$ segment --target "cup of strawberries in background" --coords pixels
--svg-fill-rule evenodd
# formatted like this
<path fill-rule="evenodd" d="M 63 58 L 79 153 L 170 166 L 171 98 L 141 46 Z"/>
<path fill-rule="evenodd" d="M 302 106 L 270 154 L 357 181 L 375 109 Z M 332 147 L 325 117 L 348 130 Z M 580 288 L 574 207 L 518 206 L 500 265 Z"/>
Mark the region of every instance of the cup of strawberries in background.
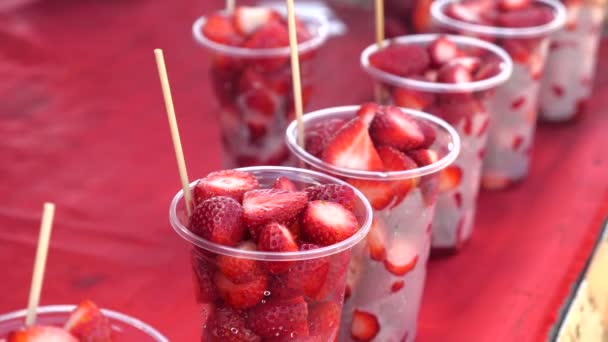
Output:
<path fill-rule="evenodd" d="M 218 114 L 223 151 L 224 167 L 229 168 L 257 165 L 291 165 L 290 155 L 283 141 L 284 130 L 289 122 L 295 117 L 292 87 L 289 40 L 286 19 L 273 9 L 262 7 L 251 7 L 239 6 L 230 14 L 222 11 L 197 19 L 192 27 L 195 40 L 209 51 L 210 59 L 209 77 L 212 83 L 212 88 L 220 107 Z M 316 52 L 327 38 L 327 27 L 326 22 L 317 18 L 298 15 L 296 24 L 302 86 L 302 102 L 305 107 L 313 91 L 311 78 Z"/>
<path fill-rule="evenodd" d="M 493 101 L 489 102 L 489 111 L 493 115 L 483 164 L 482 187 L 488 189 L 503 189 L 524 179 L 528 173 L 538 112 L 538 97 L 551 35 L 563 26 L 565 18 L 565 11 L 562 4 L 554 0 L 502 0 L 498 1 L 480 0 L 436 0 L 431 7 L 431 15 L 443 31 L 476 37 L 492 42 L 504 49 L 513 60 L 513 72 L 511 78 L 504 84 L 498 87 Z"/>
<path fill-rule="evenodd" d="M 496 88 L 508 80 L 512 71 L 512 61 L 505 51 L 493 44 L 472 37 L 429 34 L 403 36 L 383 41 L 380 49 L 377 44 L 370 45 L 361 53 L 361 65 L 380 88 L 383 103 L 414 109 L 435 115 L 445 120 L 457 130 L 461 140 L 461 151 L 455 162 L 440 172 L 439 196 L 432 228 L 433 234 L 432 249 L 457 250 L 470 238 L 473 230 L 476 204 L 489 126 L 491 121 L 490 102 L 494 100 Z"/>

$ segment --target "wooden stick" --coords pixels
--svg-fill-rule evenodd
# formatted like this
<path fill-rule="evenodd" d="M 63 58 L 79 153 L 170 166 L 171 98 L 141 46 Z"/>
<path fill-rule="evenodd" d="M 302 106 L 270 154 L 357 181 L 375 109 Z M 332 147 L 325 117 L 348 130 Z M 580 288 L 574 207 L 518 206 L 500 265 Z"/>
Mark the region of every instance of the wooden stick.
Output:
<path fill-rule="evenodd" d="M 288 25 L 291 57 L 292 81 L 293 85 L 294 107 L 297 121 L 298 135 L 298 144 L 304 149 L 304 137 L 303 114 L 302 95 L 300 74 L 300 70 L 298 48 L 295 19 L 294 0 L 286 0 Z"/>
<path fill-rule="evenodd" d="M 179 174 L 182 185 L 188 215 L 191 215 L 191 194 L 189 186 L 189 180 L 188 176 L 178 127 L 171 92 L 166 68 L 163 53 L 161 49 L 155 49 L 154 52 L 158 69 L 165 104 L 168 117 L 169 125 L 178 167 Z"/>
<path fill-rule="evenodd" d="M 233 13 L 235 8 L 235 0 L 226 0 L 226 12 L 229 14 Z"/>
<path fill-rule="evenodd" d="M 46 202 L 44 205 L 36 254 L 28 303 L 26 318 L 25 322 L 26 326 L 30 326 L 34 325 L 36 318 L 37 310 L 39 303 L 43 281 L 46 262 L 55 208 L 54 204 Z"/>
<path fill-rule="evenodd" d="M 382 47 L 382 42 L 384 39 L 385 34 L 384 29 L 384 5 L 383 0 L 375 0 L 375 8 L 376 38 L 376 44 L 379 51 Z M 374 85 L 374 90 L 375 98 L 378 103 L 383 103 L 384 99 L 384 93 L 381 84 L 376 82 Z"/>

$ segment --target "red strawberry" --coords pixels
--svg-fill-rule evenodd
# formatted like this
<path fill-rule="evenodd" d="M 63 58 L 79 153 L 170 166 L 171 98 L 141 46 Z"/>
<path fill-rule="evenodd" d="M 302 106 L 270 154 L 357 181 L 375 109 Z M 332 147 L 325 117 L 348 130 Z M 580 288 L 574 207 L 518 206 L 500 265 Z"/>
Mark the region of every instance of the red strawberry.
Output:
<path fill-rule="evenodd" d="M 296 191 L 298 190 L 296 186 L 289 178 L 281 176 L 277 178 L 273 184 L 272 188 L 275 189 L 290 191 Z"/>
<path fill-rule="evenodd" d="M 434 102 L 435 98 L 434 94 L 427 92 L 420 91 L 416 90 L 396 87 L 393 91 L 392 96 L 393 102 L 396 106 L 418 110 L 422 110 Z"/>
<path fill-rule="evenodd" d="M 427 48 L 431 61 L 434 65 L 439 67 L 448 62 L 456 58 L 460 53 L 458 46 L 453 42 L 444 36 L 440 36 L 431 43 Z"/>
<path fill-rule="evenodd" d="M 225 196 L 230 197 L 240 202 L 245 192 L 258 188 L 259 184 L 255 176 L 246 172 L 235 170 L 224 170 L 222 171 L 212 172 L 202 179 L 198 181 L 194 189 L 195 203 L 200 203 L 212 197 L 219 196 Z"/>
<path fill-rule="evenodd" d="M 294 252 L 299 250 L 298 246 L 294 238 L 288 228 L 281 224 L 275 222 L 271 222 L 263 227 L 260 233 L 258 241 L 258 247 L 261 251 L 278 252 Z M 276 274 L 282 273 L 288 270 L 292 264 L 291 262 L 276 261 L 278 262 L 265 262 L 266 267 L 271 273 Z"/>
<path fill-rule="evenodd" d="M 321 336 L 328 337 L 337 331 L 339 326 L 341 310 L 341 306 L 334 302 L 330 301 L 323 302 L 318 302 L 310 305 L 308 309 L 308 328 L 310 336 Z"/>
<path fill-rule="evenodd" d="M 360 118 L 369 127 L 370 124 L 375 116 L 377 112 L 379 112 L 383 110 L 382 106 L 372 102 L 368 103 L 366 103 L 360 106 L 359 110 L 356 112 L 356 116 Z"/>
<path fill-rule="evenodd" d="M 304 337 L 308 336 L 308 326 L 307 322 L 308 312 L 308 307 L 306 302 L 302 297 L 298 297 L 288 300 L 280 300 L 282 301 L 273 300 L 260 304 L 249 310 L 247 317 L 247 326 L 257 334 L 263 338 L 272 338 L 284 340 L 297 337 Z"/>
<path fill-rule="evenodd" d="M 240 108 L 246 113 L 252 113 L 250 114 L 260 116 L 267 121 L 271 121 L 279 108 L 279 102 L 274 93 L 265 88 L 255 88 L 242 95 L 238 102 Z"/>
<path fill-rule="evenodd" d="M 505 50 L 510 56 L 513 60 L 514 63 L 527 64 L 530 57 L 530 53 L 521 41 L 522 40 L 510 39 L 506 39 L 502 41 L 502 46 Z"/>
<path fill-rule="evenodd" d="M 385 166 L 386 171 L 401 171 L 418 168 L 416 162 L 406 155 L 399 151 L 389 146 L 383 146 L 378 148 L 378 152 Z M 412 188 L 416 185 L 416 181 L 413 179 L 402 179 L 404 180 L 390 181 L 390 183 L 393 189 L 395 196 L 393 207 L 399 204 Z"/>
<path fill-rule="evenodd" d="M 217 196 L 206 200 L 195 207 L 190 218 L 189 229 L 194 233 L 212 242 L 229 246 L 234 246 L 244 238 L 245 232 L 245 227 L 242 219 L 243 209 L 239 203 L 232 198 L 223 196 Z"/>
<path fill-rule="evenodd" d="M 374 142 L 379 145 L 387 145 L 404 151 L 419 147 L 424 143 L 425 137 L 415 120 L 409 116 L 400 109 L 396 107 L 388 106 L 382 113 L 378 113 L 371 124 L 369 132 Z"/>
<path fill-rule="evenodd" d="M 79 340 L 65 330 L 57 327 L 47 326 L 33 326 L 28 328 L 9 332 L 7 336 L 6 342 L 79 342 Z"/>
<path fill-rule="evenodd" d="M 338 118 L 331 118 L 333 119 L 324 120 L 315 124 L 311 128 L 306 128 L 305 141 L 305 147 L 308 152 L 313 155 L 319 157 L 327 144 L 335 134 L 338 131 L 346 124 L 346 120 Z"/>
<path fill-rule="evenodd" d="M 445 14 L 450 17 L 454 19 L 459 20 L 470 23 L 482 23 L 483 19 L 479 12 L 478 13 L 474 7 L 467 4 L 457 3 L 453 3 L 446 7 Z"/>
<path fill-rule="evenodd" d="M 239 34 L 233 25 L 231 19 L 219 14 L 215 14 L 208 17 L 203 29 L 203 35 L 213 41 L 219 43 L 234 46 L 240 45 L 244 39 Z"/>
<path fill-rule="evenodd" d="M 487 59 L 481 64 L 477 70 L 474 75 L 474 80 L 476 81 L 485 79 L 490 78 L 497 75 L 501 72 L 502 66 L 502 61 L 495 59 Z"/>
<path fill-rule="evenodd" d="M 449 166 L 441 171 L 439 179 L 439 189 L 441 192 L 450 191 L 456 189 L 460 185 L 462 178 L 462 169 L 457 166 Z"/>
<path fill-rule="evenodd" d="M 481 180 L 481 184 L 484 189 L 493 190 L 503 189 L 508 187 L 514 182 L 505 176 L 499 175 L 483 175 Z"/>
<path fill-rule="evenodd" d="M 103 314 L 96 304 L 89 300 L 85 300 L 79 304 L 76 308 L 70 315 L 63 328 L 82 342 L 97 342 L 112 341 L 112 328 L 108 318 L 103 315 Z"/>
<path fill-rule="evenodd" d="M 252 259 L 234 257 L 226 255 L 219 254 L 216 260 L 219 270 L 231 281 L 237 284 L 240 284 L 252 281 L 255 278 L 261 273 L 261 269 L 257 261 Z M 250 241 L 244 241 L 237 248 L 242 250 L 251 251 L 257 250 L 256 245 Z"/>
<path fill-rule="evenodd" d="M 420 167 L 424 166 L 429 165 L 439 160 L 439 156 L 435 151 L 428 149 L 420 149 L 418 150 L 414 150 L 407 153 L 417 164 Z"/>
<path fill-rule="evenodd" d="M 481 62 L 482 62 L 479 58 L 470 56 L 463 56 L 465 57 L 461 57 L 455 58 L 447 62 L 448 65 L 461 65 L 471 73 L 475 73 L 479 68 L 481 66 Z"/>
<path fill-rule="evenodd" d="M 214 275 L 216 271 L 215 265 L 215 261 L 211 260 L 210 257 L 198 251 L 197 249 L 193 249 L 192 252 L 191 259 L 196 298 L 198 303 L 211 303 L 215 301 L 218 295 L 214 283 Z"/>
<path fill-rule="evenodd" d="M 436 82 L 437 80 L 438 74 L 437 76 L 437 71 L 433 69 L 428 69 L 424 74 L 424 80 L 431 82 Z"/>
<path fill-rule="evenodd" d="M 301 232 L 304 239 L 311 242 L 325 246 L 331 245 L 342 241 L 350 237 L 355 234 L 359 227 L 357 219 L 352 212 L 337 203 L 326 201 L 310 201 L 303 214 Z"/>
<path fill-rule="evenodd" d="M 351 328 L 351 337 L 357 341 L 365 342 L 372 341 L 378 333 L 380 329 L 380 325 L 378 319 L 374 314 L 359 310 L 354 310 L 352 319 Z"/>
<path fill-rule="evenodd" d="M 423 47 L 415 45 L 391 45 L 373 54 L 369 58 L 370 64 L 379 69 L 397 76 L 405 77 L 422 73 L 424 71 L 429 67 L 430 61 L 429 55 Z"/>
<path fill-rule="evenodd" d="M 497 20 L 498 25 L 505 27 L 521 28 L 526 27 L 531 27 L 543 25 L 553 20 L 553 11 L 548 7 L 542 6 L 530 6 L 525 8 L 501 13 L 498 17 Z"/>
<path fill-rule="evenodd" d="M 266 275 L 260 274 L 251 281 L 246 283 L 238 284 L 233 282 L 222 273 L 219 272 L 215 274 L 214 282 L 222 299 L 232 307 L 236 309 L 245 309 L 256 305 L 263 300 L 265 296 L 264 292 L 267 291 L 268 279 Z"/>
<path fill-rule="evenodd" d="M 338 302 L 342 302 L 344 298 L 344 287 L 341 286 L 346 282 L 346 280 L 348 269 L 352 254 L 350 250 L 346 250 L 326 258 L 325 258 L 329 263 L 329 271 L 328 269 L 326 280 L 321 288 L 313 298 L 316 300 L 330 300 Z"/>
<path fill-rule="evenodd" d="M 393 293 L 397 292 L 403 288 L 405 284 L 403 280 L 398 280 L 400 281 L 395 281 L 391 286 L 391 292 Z"/>
<path fill-rule="evenodd" d="M 419 0 L 415 1 L 415 5 L 413 11 L 411 21 L 414 28 L 416 32 L 420 33 L 427 32 L 431 32 L 433 23 L 430 13 L 430 9 L 432 2 L 431 0 Z"/>
<path fill-rule="evenodd" d="M 504 11 L 518 10 L 521 9 L 528 7 L 528 5 L 532 2 L 529 0 L 500 0 L 498 4 L 499 8 Z"/>
<path fill-rule="evenodd" d="M 390 183 L 385 181 L 377 181 L 358 179 L 351 178 L 347 180 L 348 183 L 362 192 L 375 210 L 382 210 L 388 206 L 393 200 L 395 194 Z"/>
<path fill-rule="evenodd" d="M 250 229 L 252 236 L 256 240 L 258 231 L 261 226 L 273 221 L 280 222 L 285 222 L 296 216 L 306 207 L 307 201 L 307 194 L 302 191 L 291 191 L 272 189 L 261 189 L 249 191 L 243 195 L 243 217 Z"/>
<path fill-rule="evenodd" d="M 470 71 L 464 66 L 460 64 L 456 63 L 450 63 L 445 65 L 439 70 L 438 77 L 438 82 L 445 83 L 454 83 L 458 84 L 463 83 L 469 83 L 473 81 L 472 76 Z"/>
<path fill-rule="evenodd" d="M 259 30 L 263 26 L 275 20 L 280 20 L 281 16 L 273 10 L 268 8 L 239 6 L 235 9 L 234 16 L 234 25 L 237 31 L 244 36 L 248 36 Z"/>
<path fill-rule="evenodd" d="M 415 119 L 416 122 L 420 128 L 423 133 L 425 138 L 423 144 L 420 146 L 423 148 L 428 148 L 435 142 L 436 138 L 436 132 L 434 126 L 433 127 L 434 124 L 429 123 L 422 119 Z"/>
<path fill-rule="evenodd" d="M 366 124 L 361 118 L 356 117 L 340 129 L 336 134 L 327 144 L 322 154 L 322 160 L 330 164 L 340 167 L 357 170 L 380 171 L 383 169 L 382 163 L 375 149 Z"/>
<path fill-rule="evenodd" d="M 278 298 L 285 298 L 285 294 L 305 295 L 312 298 L 316 298 L 328 279 L 329 265 L 329 260 L 325 258 L 317 258 L 313 259 L 296 261 L 289 271 L 280 276 L 275 284 L 271 287 L 273 295 L 276 294 L 277 288 L 283 295 Z M 309 243 L 303 243 L 299 249 L 303 251 L 319 248 L 320 246 Z"/>
<path fill-rule="evenodd" d="M 370 257 L 374 260 L 380 261 L 384 261 L 386 256 L 386 229 L 385 225 L 383 221 L 380 217 L 374 217 L 369 233 L 366 237 L 367 245 L 369 251 Z"/>
<path fill-rule="evenodd" d="M 413 246 L 408 241 L 396 239 L 387 251 L 387 255 L 384 264 L 385 268 L 391 273 L 397 276 L 403 276 L 414 269 L 418 260 L 418 256 Z"/>
<path fill-rule="evenodd" d="M 203 341 L 246 342 L 261 342 L 261 338 L 258 336 L 246 326 L 244 315 L 241 311 L 235 310 L 229 306 L 221 303 L 214 311 L 207 322 L 204 330 L 203 328 Z"/>
<path fill-rule="evenodd" d="M 315 201 L 320 200 L 338 203 L 348 210 L 353 210 L 355 204 L 356 198 L 355 192 L 353 190 L 350 186 L 338 184 L 323 184 L 321 185 L 311 186 L 303 190 L 308 194 L 308 201 Z"/>
<path fill-rule="evenodd" d="M 243 45 L 243 47 L 254 49 L 264 49 L 281 47 L 285 47 L 289 45 L 289 38 L 287 28 L 281 23 L 277 21 L 271 21 L 260 28 L 247 39 Z M 252 60 L 252 64 L 261 71 L 270 72 L 278 70 L 287 65 L 289 60 L 288 56 L 282 56 L 280 57 L 262 57 L 258 59 Z"/>

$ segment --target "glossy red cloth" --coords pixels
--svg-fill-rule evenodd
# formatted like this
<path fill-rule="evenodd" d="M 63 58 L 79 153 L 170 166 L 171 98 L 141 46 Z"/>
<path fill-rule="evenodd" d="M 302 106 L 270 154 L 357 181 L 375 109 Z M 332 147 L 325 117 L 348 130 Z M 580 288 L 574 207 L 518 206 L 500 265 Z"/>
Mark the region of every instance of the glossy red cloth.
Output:
<path fill-rule="evenodd" d="M 168 203 L 180 186 L 152 50 L 159 47 L 164 49 L 190 175 L 193 179 L 220 167 L 218 128 L 214 118 L 216 105 L 209 88 L 206 53 L 193 42 L 189 28 L 197 16 L 222 6 L 221 0 L 160 1 L 42 0 L 38 4 L 0 19 L 0 266 L 3 275 L 0 284 L 0 312 L 22 308 L 26 305 L 42 203 L 45 199 L 58 204 L 42 299 L 42 304 L 71 303 L 90 297 L 103 306 L 134 315 L 162 330 L 172 341 L 196 341 L 199 331 L 198 314 L 192 295 L 186 243 L 173 232 L 168 223 Z M 608 56 L 603 62 L 588 116 L 574 125 L 540 125 L 531 175 L 523 185 L 505 192 L 485 193 L 481 196 L 476 235 L 460 256 L 431 261 L 418 341 L 524 341 L 543 338 L 596 239 L 599 222 L 608 209 L 608 161 L 606 157 L 608 118 L 604 110 L 608 96 Z M 374 37 L 370 14 L 340 7 L 337 14 L 350 25 L 348 35 L 330 40 L 320 55 L 317 92 L 312 108 L 359 103 L 371 97 L 370 79 L 359 69 L 358 54 Z"/>

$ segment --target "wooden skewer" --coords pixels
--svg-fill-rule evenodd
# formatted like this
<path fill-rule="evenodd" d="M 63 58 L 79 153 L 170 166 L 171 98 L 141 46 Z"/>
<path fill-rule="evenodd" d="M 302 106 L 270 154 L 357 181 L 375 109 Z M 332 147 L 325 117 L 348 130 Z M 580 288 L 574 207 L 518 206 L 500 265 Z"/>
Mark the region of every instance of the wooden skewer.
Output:
<path fill-rule="evenodd" d="M 292 78 L 293 87 L 294 105 L 295 112 L 297 123 L 298 135 L 298 144 L 304 149 L 304 137 L 303 114 L 302 96 L 300 70 L 298 48 L 295 17 L 294 2 L 293 0 L 286 0 L 288 25 L 290 46 Z"/>
<path fill-rule="evenodd" d="M 235 8 L 235 0 L 226 0 L 226 12 L 229 14 L 233 13 Z"/>
<path fill-rule="evenodd" d="M 384 39 L 385 34 L 384 29 L 384 5 L 383 0 L 375 0 L 375 8 L 376 38 L 376 44 L 379 51 L 382 47 L 382 42 Z M 384 93 L 381 85 L 376 82 L 374 88 L 375 98 L 377 102 L 382 103 L 384 98 Z"/>
<path fill-rule="evenodd" d="M 44 205 L 36 254 L 28 303 L 25 325 L 30 326 L 35 325 L 37 310 L 39 303 L 43 281 L 49 243 L 51 232 L 55 208 L 55 204 L 46 202 Z"/>
<path fill-rule="evenodd" d="M 173 143 L 178 167 L 179 174 L 183 190 L 188 215 L 191 215 L 191 194 L 189 186 L 189 180 L 179 132 L 168 77 L 163 54 L 162 49 L 155 49 L 154 52 L 158 69 L 165 104 Z"/>

